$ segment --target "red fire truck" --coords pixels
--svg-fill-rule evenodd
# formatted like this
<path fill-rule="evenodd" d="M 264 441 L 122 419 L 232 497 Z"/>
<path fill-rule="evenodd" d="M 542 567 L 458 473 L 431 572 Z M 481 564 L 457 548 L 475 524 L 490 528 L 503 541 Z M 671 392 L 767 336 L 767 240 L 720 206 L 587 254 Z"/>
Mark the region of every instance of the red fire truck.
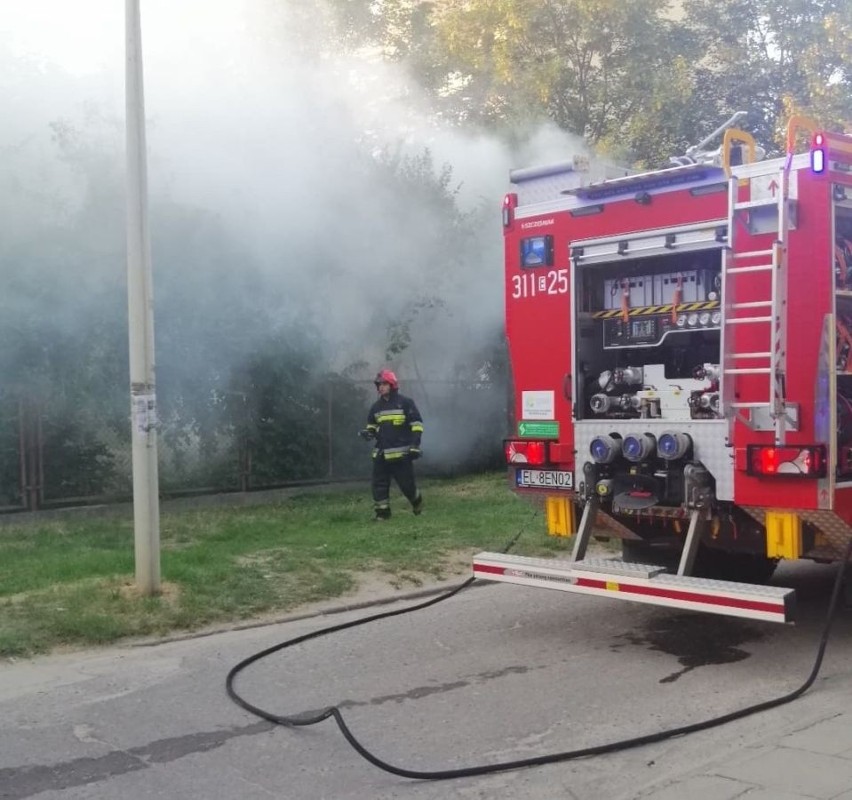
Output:
<path fill-rule="evenodd" d="M 666 169 L 585 183 L 573 164 L 515 170 L 503 206 L 506 326 L 514 388 L 514 431 L 504 444 L 513 488 L 545 496 L 549 533 L 575 536 L 569 559 L 544 559 L 483 552 L 474 558 L 474 574 L 480 578 L 771 621 L 791 621 L 795 591 L 765 584 L 780 559 L 840 560 L 852 532 L 852 136 L 823 131 L 805 117 L 790 120 L 785 157 L 765 160 L 750 134 L 731 126 L 738 114 L 715 133 L 723 142 L 713 153 L 694 147 Z M 586 557 L 591 538 L 621 539 L 622 558 Z"/>

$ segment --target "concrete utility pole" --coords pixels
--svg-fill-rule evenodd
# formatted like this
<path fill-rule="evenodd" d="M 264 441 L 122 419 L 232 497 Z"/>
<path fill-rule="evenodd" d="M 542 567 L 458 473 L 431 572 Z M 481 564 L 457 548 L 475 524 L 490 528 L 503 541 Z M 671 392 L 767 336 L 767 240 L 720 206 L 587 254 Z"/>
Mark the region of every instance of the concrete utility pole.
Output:
<path fill-rule="evenodd" d="M 152 272 L 148 218 L 147 170 L 142 52 L 139 0 L 125 0 L 126 63 L 127 255 L 133 492 L 135 543 L 135 578 L 140 592 L 147 597 L 160 592 L 160 544 L 154 352 Z"/>

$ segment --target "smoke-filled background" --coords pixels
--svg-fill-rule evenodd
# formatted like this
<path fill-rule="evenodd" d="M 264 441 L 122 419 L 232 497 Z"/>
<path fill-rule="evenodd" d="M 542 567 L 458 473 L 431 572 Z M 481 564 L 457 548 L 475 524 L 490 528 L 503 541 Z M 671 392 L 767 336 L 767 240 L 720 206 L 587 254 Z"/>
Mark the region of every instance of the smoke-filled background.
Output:
<path fill-rule="evenodd" d="M 367 49 L 335 47 L 332 13 L 320 3 L 249 0 L 143 0 L 142 9 L 162 486 L 166 490 L 250 488 L 294 480 L 363 474 L 369 451 L 355 436 L 375 395 L 370 379 L 382 365 L 392 366 L 426 418 L 424 467 L 444 473 L 494 464 L 506 431 L 507 373 L 503 343 L 500 205 L 510 167 L 569 157 L 581 150 L 553 127 L 514 133 L 512 148 L 495 137 L 465 133 L 424 112 L 412 81 Z M 0 0 L 0 278 L 0 506 L 126 493 L 130 484 L 124 193 L 124 8 L 114 0 Z"/>

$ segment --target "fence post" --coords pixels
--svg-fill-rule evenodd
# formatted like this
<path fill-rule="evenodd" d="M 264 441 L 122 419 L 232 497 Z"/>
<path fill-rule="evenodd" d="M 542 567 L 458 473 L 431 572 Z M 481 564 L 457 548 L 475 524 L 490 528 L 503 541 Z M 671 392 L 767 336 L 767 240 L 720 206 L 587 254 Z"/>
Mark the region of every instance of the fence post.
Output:
<path fill-rule="evenodd" d="M 36 402 L 31 400 L 29 406 L 21 396 L 18 403 L 19 415 L 19 474 L 21 501 L 24 508 L 30 511 L 37 511 L 43 498 L 43 442 L 40 407 Z"/>
<path fill-rule="evenodd" d="M 333 478 L 334 472 L 333 447 L 333 384 L 330 376 L 327 380 L 327 425 L 328 447 L 328 467 L 327 474 L 329 478 Z"/>
<path fill-rule="evenodd" d="M 26 454 L 25 419 L 24 418 L 24 403 L 23 398 L 19 398 L 18 402 L 19 454 L 19 491 L 21 500 L 21 504 L 24 508 L 28 508 L 28 498 L 26 488 L 27 465 Z"/>

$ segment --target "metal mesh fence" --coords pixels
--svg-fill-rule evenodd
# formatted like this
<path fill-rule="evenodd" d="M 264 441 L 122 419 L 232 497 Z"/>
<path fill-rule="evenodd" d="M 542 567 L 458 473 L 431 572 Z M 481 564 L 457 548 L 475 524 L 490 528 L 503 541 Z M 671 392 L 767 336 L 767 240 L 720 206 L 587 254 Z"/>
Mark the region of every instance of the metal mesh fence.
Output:
<path fill-rule="evenodd" d="M 283 385 L 275 397 L 265 399 L 252 392 L 234 392 L 210 403 L 202 421 L 190 414 L 171 411 L 159 421 L 160 490 L 163 496 L 260 490 L 296 484 L 363 479 L 370 475 L 372 447 L 357 437 L 376 394 L 372 382 L 331 379 L 315 382 L 309 392 L 289 394 Z M 98 414 L 61 399 L 7 394 L 0 396 L 0 511 L 26 510 L 129 499 L 132 487 L 130 425 L 122 411 Z M 448 475 L 467 470 L 497 466 L 502 458 L 501 444 L 506 428 L 506 387 L 485 381 L 434 381 L 414 379 L 402 382 L 404 393 L 414 398 L 425 420 L 424 457 L 418 469 L 425 474 Z"/>

